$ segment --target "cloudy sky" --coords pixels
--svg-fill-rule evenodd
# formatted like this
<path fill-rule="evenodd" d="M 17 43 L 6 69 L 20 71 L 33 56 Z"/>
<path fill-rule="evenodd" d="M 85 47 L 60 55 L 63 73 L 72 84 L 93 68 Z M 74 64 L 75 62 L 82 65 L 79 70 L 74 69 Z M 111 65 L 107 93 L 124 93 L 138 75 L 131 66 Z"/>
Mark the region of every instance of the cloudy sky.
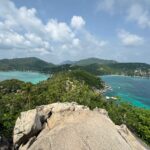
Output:
<path fill-rule="evenodd" d="M 145 62 L 150 63 L 150 0 L 0 0 L 0 59 L 4 58 L 27 57 L 33 56 L 38 57 L 50 62 L 59 63 L 65 60 L 78 60 L 83 58 L 94 57 L 117 60 L 123 62 Z"/>

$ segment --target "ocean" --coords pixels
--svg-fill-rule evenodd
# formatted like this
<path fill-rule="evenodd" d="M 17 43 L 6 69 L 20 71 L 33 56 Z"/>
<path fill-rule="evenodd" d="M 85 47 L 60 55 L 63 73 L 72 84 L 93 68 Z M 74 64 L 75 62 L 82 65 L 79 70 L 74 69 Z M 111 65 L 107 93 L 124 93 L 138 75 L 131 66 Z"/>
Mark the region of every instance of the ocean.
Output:
<path fill-rule="evenodd" d="M 150 109 L 150 79 L 147 78 L 137 77 L 119 76 L 107 75 L 105 76 L 101 76 L 102 80 L 108 85 L 111 86 L 112 90 L 108 90 L 105 94 L 105 96 L 110 96 L 108 97 L 116 96 L 120 97 L 122 101 L 125 101 L 130 103 L 134 105 L 135 106 L 139 107 L 146 108 Z"/>
<path fill-rule="evenodd" d="M 119 76 L 107 75 L 103 76 L 101 76 L 102 79 L 107 85 L 111 86 L 112 90 L 108 90 L 104 95 L 109 97 L 116 96 L 120 97 L 122 101 L 125 101 L 130 103 L 138 107 L 146 108 L 150 109 L 150 79 L 138 77 Z M 41 81 L 45 80 L 50 76 L 45 74 L 34 72 L 26 72 L 16 71 L 2 72 L 1 70 L 0 75 L 0 81 L 2 81 L 8 79 L 16 79 L 21 80 L 26 82 L 30 82 L 34 84 L 35 84 Z"/>
<path fill-rule="evenodd" d="M 50 76 L 48 75 L 36 72 L 30 72 L 14 71 L 4 72 L 0 71 L 0 81 L 6 80 L 9 79 L 16 79 L 27 82 L 31 82 L 31 83 L 35 84 L 41 81 L 45 80 Z"/>

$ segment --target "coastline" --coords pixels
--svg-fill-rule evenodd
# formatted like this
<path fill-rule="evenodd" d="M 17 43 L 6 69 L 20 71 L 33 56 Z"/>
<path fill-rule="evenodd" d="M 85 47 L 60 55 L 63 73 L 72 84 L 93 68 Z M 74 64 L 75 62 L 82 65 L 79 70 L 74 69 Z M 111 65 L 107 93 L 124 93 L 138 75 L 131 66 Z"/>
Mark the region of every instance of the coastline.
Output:
<path fill-rule="evenodd" d="M 122 75 L 116 74 L 107 74 L 105 75 L 99 75 L 99 77 L 108 76 L 119 76 L 126 77 L 139 78 L 144 78 L 142 79 L 146 78 L 144 79 L 150 79 L 150 76 L 146 77 L 148 76 L 134 76 L 128 75 L 124 75 L 120 74 Z"/>
<path fill-rule="evenodd" d="M 0 73 L 5 72 L 23 72 L 21 73 L 25 72 L 25 73 L 29 72 L 34 73 L 38 73 L 46 75 L 50 75 L 50 73 L 40 72 L 41 71 L 28 70 L 6 70 L 8 71 L 4 70 L 0 70 Z"/>
<path fill-rule="evenodd" d="M 47 74 L 38 72 L 30 71 L 0 71 L 0 77 L 1 75 L 0 82 L 2 81 L 14 79 L 17 79 L 24 82 L 30 82 L 34 84 L 36 84 L 40 82 L 41 81 L 47 80 L 50 76 L 52 74 Z"/>
<path fill-rule="evenodd" d="M 104 85 L 104 89 L 100 90 L 101 95 L 102 94 L 105 94 L 108 90 L 112 90 L 112 87 L 109 85 L 105 83 Z"/>
<path fill-rule="evenodd" d="M 136 81 L 136 83 L 142 83 L 142 87 L 143 86 L 148 89 L 149 85 L 150 77 L 149 79 L 147 78 L 135 77 L 136 78 L 134 81 L 134 77 L 132 77 L 132 81 L 130 81 L 130 77 L 122 75 L 123 76 L 118 75 L 104 75 L 99 77 L 106 77 L 106 79 L 102 78 L 102 79 L 105 83 L 109 84 L 109 85 L 114 92 L 111 91 L 109 87 L 108 89 L 106 85 L 106 87 L 103 93 L 102 93 L 103 95 L 107 100 L 112 99 L 118 99 L 115 97 L 119 96 L 122 100 L 123 101 L 131 103 L 134 106 L 139 108 L 150 109 L 150 105 L 147 104 L 149 103 L 143 103 L 142 100 L 148 101 L 148 98 L 143 95 L 141 96 L 137 96 L 140 94 L 136 93 L 139 91 L 137 90 L 133 90 L 138 88 L 130 86 L 129 87 L 130 90 L 128 90 L 120 85 L 119 83 L 120 83 L 129 85 L 130 83 L 131 82 L 134 86 Z M 109 82 L 111 79 L 109 79 L 109 77 L 113 79 L 113 76 L 119 77 L 120 76 L 119 81 L 121 82 L 117 83 L 118 81 L 118 79 L 116 78 L 114 78 L 114 82 L 113 83 Z M 135 91 L 137 91 L 133 93 L 128 91 Z M 149 92 L 143 92 L 146 94 Z M 143 83 L 147 83 L 146 85 Z M 108 76 L 108 81 L 107 79 Z M 120 89 L 121 86 L 121 91 Z M 143 90 L 145 91 L 144 88 Z"/>

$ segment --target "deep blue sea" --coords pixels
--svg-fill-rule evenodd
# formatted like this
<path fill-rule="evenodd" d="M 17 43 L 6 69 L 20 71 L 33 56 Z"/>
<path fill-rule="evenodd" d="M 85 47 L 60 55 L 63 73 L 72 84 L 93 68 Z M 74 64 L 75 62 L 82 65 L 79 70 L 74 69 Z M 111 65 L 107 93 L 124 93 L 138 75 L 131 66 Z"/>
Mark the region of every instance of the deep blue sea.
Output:
<path fill-rule="evenodd" d="M 45 74 L 34 72 L 25 72 L 17 71 L 1 72 L 0 70 L 0 81 L 6 80 L 9 79 L 16 79 L 27 82 L 31 82 L 31 83 L 35 84 L 41 81 L 45 80 L 50 76 Z"/>
<path fill-rule="evenodd" d="M 105 94 L 107 96 L 118 96 L 124 101 L 129 102 L 135 106 L 139 107 L 146 108 L 150 109 L 150 79 L 138 77 L 132 77 L 122 76 L 118 76 L 106 75 L 101 77 L 106 83 L 106 84 L 111 86 L 112 88 L 112 90 L 108 90 Z"/>

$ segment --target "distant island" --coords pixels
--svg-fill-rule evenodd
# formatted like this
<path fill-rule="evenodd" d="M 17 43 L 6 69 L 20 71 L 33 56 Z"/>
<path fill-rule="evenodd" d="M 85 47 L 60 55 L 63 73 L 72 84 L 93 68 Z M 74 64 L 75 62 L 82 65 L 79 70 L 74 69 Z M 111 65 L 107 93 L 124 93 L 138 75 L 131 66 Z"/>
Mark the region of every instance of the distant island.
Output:
<path fill-rule="evenodd" d="M 73 70 L 79 69 L 87 71 L 96 75 L 120 75 L 135 76 L 150 77 L 150 65 L 145 63 L 123 63 L 112 60 L 107 60 L 96 58 L 90 58 L 77 61 L 65 61 L 58 65 L 51 63 L 45 61 L 35 57 L 30 57 L 26 58 L 20 58 L 8 59 L 4 59 L 0 60 L 0 71 L 10 71 L 14 70 L 21 71 L 36 71 L 46 73 L 55 73 L 60 71 L 64 71 Z"/>

